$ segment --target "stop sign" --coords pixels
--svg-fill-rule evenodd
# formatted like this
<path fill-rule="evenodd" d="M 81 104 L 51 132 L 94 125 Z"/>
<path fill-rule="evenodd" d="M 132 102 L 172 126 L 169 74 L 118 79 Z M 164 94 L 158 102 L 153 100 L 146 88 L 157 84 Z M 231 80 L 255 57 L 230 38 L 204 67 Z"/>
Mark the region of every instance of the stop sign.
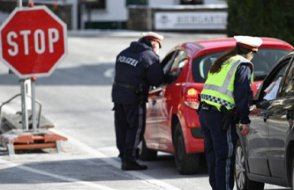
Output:
<path fill-rule="evenodd" d="M 27 78 L 33 76 L 47 76 L 51 74 L 54 69 L 66 55 L 67 51 L 67 34 L 66 25 L 45 6 L 37 6 L 35 7 L 17 8 L 11 13 L 6 21 L 2 25 L 0 29 L 0 46 L 1 50 L 0 52 L 1 56 L 0 57 L 1 61 L 22 78 Z"/>

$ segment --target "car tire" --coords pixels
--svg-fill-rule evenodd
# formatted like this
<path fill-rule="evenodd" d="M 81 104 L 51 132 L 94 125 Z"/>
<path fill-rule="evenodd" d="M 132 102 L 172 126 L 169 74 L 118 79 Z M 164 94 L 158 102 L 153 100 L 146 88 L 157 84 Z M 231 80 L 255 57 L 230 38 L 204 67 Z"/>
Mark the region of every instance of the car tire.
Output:
<path fill-rule="evenodd" d="M 156 160 L 157 156 L 157 152 L 158 151 L 147 148 L 145 140 L 143 139 L 141 143 L 141 145 L 139 151 L 139 158 L 144 161 L 147 161 Z"/>
<path fill-rule="evenodd" d="M 245 161 L 244 152 L 242 147 L 239 141 L 238 142 L 236 148 L 235 168 L 235 179 L 237 190 L 263 190 L 264 188 L 264 183 L 253 181 L 248 178 L 246 172 Z"/>
<path fill-rule="evenodd" d="M 184 139 L 180 124 L 178 123 L 175 128 L 175 130 L 173 134 L 174 145 L 175 151 L 175 164 L 177 169 L 180 174 L 192 174 L 196 173 L 200 166 L 200 155 L 198 154 L 188 154 L 186 153 Z"/>
<path fill-rule="evenodd" d="M 292 177 L 291 182 L 291 189 L 294 190 L 294 157 L 292 160 L 292 176 L 291 179 Z"/>

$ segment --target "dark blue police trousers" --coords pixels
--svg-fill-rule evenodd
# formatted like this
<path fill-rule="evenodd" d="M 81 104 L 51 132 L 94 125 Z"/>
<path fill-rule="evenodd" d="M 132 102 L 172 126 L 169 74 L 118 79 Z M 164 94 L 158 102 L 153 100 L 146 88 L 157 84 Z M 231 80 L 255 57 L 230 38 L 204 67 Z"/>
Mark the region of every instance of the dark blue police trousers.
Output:
<path fill-rule="evenodd" d="M 220 112 L 214 109 L 210 109 L 206 110 L 202 109 L 199 111 L 199 115 L 201 126 L 201 130 L 204 136 L 205 147 L 205 151 L 208 168 L 209 176 L 209 181 L 211 186 L 213 190 L 233 190 L 234 184 L 234 175 L 235 153 L 235 148 L 238 136 L 237 135 L 235 126 L 233 120 L 231 126 L 227 129 L 223 129 L 222 127 L 223 113 Z"/>
<path fill-rule="evenodd" d="M 137 157 L 137 148 L 142 139 L 145 130 L 146 106 L 145 104 L 121 104 L 115 103 L 114 106 L 115 127 L 116 137 L 116 144 L 119 151 L 119 157 L 123 160 L 136 161 Z"/>

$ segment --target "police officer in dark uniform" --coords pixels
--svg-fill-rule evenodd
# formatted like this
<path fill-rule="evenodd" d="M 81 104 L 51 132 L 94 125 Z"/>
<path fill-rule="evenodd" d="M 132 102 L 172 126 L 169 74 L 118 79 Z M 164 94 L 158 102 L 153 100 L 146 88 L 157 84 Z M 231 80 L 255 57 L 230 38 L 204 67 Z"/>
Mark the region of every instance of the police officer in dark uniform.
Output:
<path fill-rule="evenodd" d="M 141 140 L 142 140 L 145 128 L 145 121 L 147 94 L 148 96 L 149 85 L 158 85 L 163 82 L 164 75 L 159 60 L 158 52 L 161 47 L 161 41 L 163 40 L 163 36 L 153 32 L 143 33 L 142 37 L 137 41 L 131 42 L 130 46 L 117 55 L 115 67 L 115 75 L 112 90 L 112 100 L 114 103 L 115 129 L 116 135 L 116 143 L 122 163 L 121 170 L 144 170 L 148 167 L 137 162 L 137 147 Z"/>
<path fill-rule="evenodd" d="M 215 61 L 209 71 L 208 76 L 203 89 L 200 95 L 201 99 L 201 107 L 199 112 L 199 116 L 201 125 L 201 129 L 204 135 L 205 148 L 205 152 L 208 165 L 209 179 L 210 184 L 213 190 L 233 190 L 234 184 L 235 147 L 238 137 L 236 131 L 236 121 L 240 129 L 240 134 L 244 136 L 248 134 L 250 121 L 249 116 L 249 108 L 252 98 L 251 84 L 253 81 L 253 66 L 251 61 L 258 48 L 262 43 L 262 39 L 257 37 L 245 36 L 235 36 L 236 43 L 236 47 L 232 50 Z M 239 118 L 234 120 L 233 118 Z"/>

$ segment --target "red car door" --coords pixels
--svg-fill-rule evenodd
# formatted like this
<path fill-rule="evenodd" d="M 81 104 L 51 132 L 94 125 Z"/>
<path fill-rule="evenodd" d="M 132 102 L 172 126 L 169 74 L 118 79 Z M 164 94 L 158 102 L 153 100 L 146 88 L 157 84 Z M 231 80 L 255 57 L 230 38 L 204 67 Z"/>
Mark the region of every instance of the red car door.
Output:
<path fill-rule="evenodd" d="M 173 150 L 172 129 L 172 114 L 176 111 L 178 107 L 181 102 L 181 98 L 182 84 L 178 79 L 184 67 L 187 63 L 187 56 L 184 50 L 178 50 L 175 54 L 174 60 L 170 63 L 169 69 L 165 71 L 166 81 L 166 85 L 162 86 L 161 92 L 158 94 L 157 101 L 159 114 L 159 118 L 158 129 L 161 136 L 160 141 L 160 150 Z"/>
<path fill-rule="evenodd" d="M 159 145 L 161 134 L 160 136 L 159 128 L 158 126 L 162 119 L 161 116 L 159 104 L 158 102 L 160 101 L 160 95 L 162 91 L 162 88 L 160 87 L 149 91 L 149 93 L 147 105 L 147 112 L 146 123 L 145 138 L 146 142 L 148 145 L 148 147 L 155 149 L 159 149 Z"/>
<path fill-rule="evenodd" d="M 166 115 L 162 110 L 165 110 L 162 108 L 165 101 L 164 96 L 167 83 L 165 81 L 164 83 L 160 85 L 157 87 L 154 86 L 150 87 L 148 98 L 147 106 L 146 127 L 145 133 L 144 136 L 148 147 L 153 149 L 160 150 L 160 140 L 163 135 L 163 132 L 159 126 L 167 120 Z M 161 64 L 162 64 L 164 73 L 166 74 L 169 70 L 172 64 L 177 53 L 177 50 L 170 52 L 163 60 Z"/>

